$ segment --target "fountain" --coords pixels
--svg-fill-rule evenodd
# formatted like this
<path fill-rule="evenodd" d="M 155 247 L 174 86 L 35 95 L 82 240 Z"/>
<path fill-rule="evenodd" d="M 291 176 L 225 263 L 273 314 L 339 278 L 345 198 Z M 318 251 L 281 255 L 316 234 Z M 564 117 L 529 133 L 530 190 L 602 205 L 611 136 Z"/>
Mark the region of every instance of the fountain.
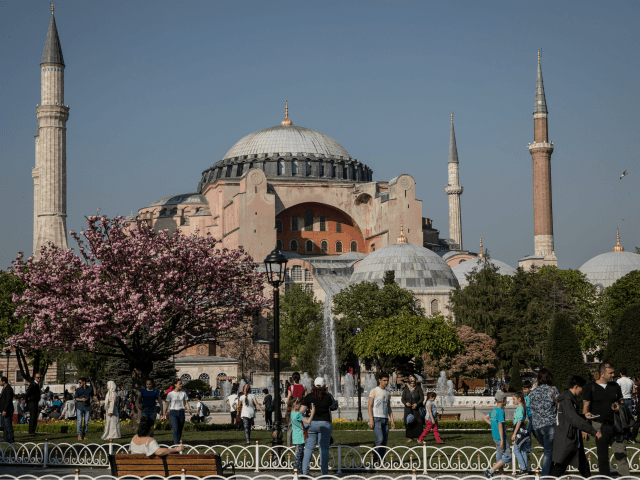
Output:
<path fill-rule="evenodd" d="M 346 398 L 346 408 L 354 408 L 354 402 L 355 384 L 353 376 L 351 373 L 347 373 L 344 378 L 344 386 L 343 391 Z"/>
<path fill-rule="evenodd" d="M 447 388 L 447 379 L 445 371 L 441 371 L 439 377 L 437 381 L 436 390 L 437 396 L 438 394 L 437 401 L 443 411 L 446 404 Z"/>
<path fill-rule="evenodd" d="M 447 383 L 446 399 L 446 403 L 448 403 L 450 407 L 452 407 L 455 401 L 455 390 L 453 382 L 453 380 L 448 380 Z"/>
<path fill-rule="evenodd" d="M 306 372 L 304 372 L 300 381 L 301 385 L 305 387 L 307 394 L 311 393 L 312 388 L 313 384 L 313 380 L 311 376 Z"/>
<path fill-rule="evenodd" d="M 329 392 L 336 396 L 338 395 L 339 383 L 339 375 L 337 361 L 337 355 L 335 335 L 335 326 L 332 311 L 332 293 L 327 292 L 324 306 L 324 310 L 322 334 L 322 346 L 319 361 L 319 374 L 323 376 L 329 388 Z"/>
<path fill-rule="evenodd" d="M 364 397 L 368 399 L 370 392 L 377 387 L 377 383 L 375 378 L 375 374 L 371 373 L 367 373 L 369 374 L 365 374 L 364 396 Z"/>
<path fill-rule="evenodd" d="M 243 392 L 243 389 L 246 384 L 246 381 L 243 379 L 241 379 L 239 383 L 238 396 L 238 397 L 242 396 Z"/>
<path fill-rule="evenodd" d="M 223 399 L 223 407 L 225 412 L 229 412 L 226 402 L 227 397 L 229 397 L 231 393 L 231 384 L 229 380 L 225 380 L 225 381 L 221 383 L 221 387 Z"/>
<path fill-rule="evenodd" d="M 269 376 L 266 379 L 266 387 L 270 395 L 274 398 L 274 389 L 273 378 Z"/>

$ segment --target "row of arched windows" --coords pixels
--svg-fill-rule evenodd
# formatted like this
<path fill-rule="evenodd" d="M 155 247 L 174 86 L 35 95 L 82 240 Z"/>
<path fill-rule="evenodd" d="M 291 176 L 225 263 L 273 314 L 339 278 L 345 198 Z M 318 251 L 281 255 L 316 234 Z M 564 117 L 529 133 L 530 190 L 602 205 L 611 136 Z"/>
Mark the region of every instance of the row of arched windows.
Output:
<path fill-rule="evenodd" d="M 302 168 L 299 164 L 299 160 L 293 160 L 291 165 L 292 175 L 295 176 L 301 175 L 301 169 L 304 169 L 304 176 L 311 176 L 311 161 L 302 161 Z M 356 178 L 356 165 L 348 165 L 344 163 L 341 163 L 342 167 L 342 179 L 349 179 L 348 173 L 350 170 L 352 179 Z M 285 161 L 281 159 L 278 160 L 277 173 L 279 175 L 285 175 Z M 331 177 L 336 178 L 336 164 L 331 164 Z M 324 177 L 324 164 L 320 163 L 319 166 L 319 175 Z M 357 168 L 362 174 L 362 166 L 358 165 Z M 237 175 L 241 175 L 240 171 Z"/>
<path fill-rule="evenodd" d="M 301 266 L 295 266 L 291 269 L 287 268 L 285 272 L 285 282 L 290 283 L 309 282 L 313 281 L 311 273 L 307 268 L 303 270 Z"/>
<path fill-rule="evenodd" d="M 303 227 L 304 231 L 313 231 L 313 227 L 314 219 L 312 210 L 307 210 L 304 215 L 304 223 Z M 300 231 L 300 225 L 299 220 L 301 219 L 295 213 L 291 218 L 291 231 Z M 327 221 L 325 216 L 319 216 L 319 231 L 327 231 Z M 277 233 L 283 232 L 283 221 L 278 219 L 275 224 Z M 336 222 L 336 233 L 342 233 L 342 222 Z"/>
<path fill-rule="evenodd" d="M 315 251 L 316 246 L 312 240 L 309 239 L 304 242 L 304 252 L 311 253 Z M 299 252 L 299 244 L 297 240 L 294 239 L 289 241 L 289 251 L 295 252 Z M 321 240 L 320 247 L 321 252 L 327 253 L 329 250 L 329 244 L 327 240 Z M 343 253 L 343 244 L 340 240 L 335 243 L 335 253 Z M 358 252 L 357 241 L 351 241 L 350 246 L 350 252 Z M 284 244 L 282 239 L 278 239 L 277 242 L 276 249 L 283 251 L 284 249 Z"/>

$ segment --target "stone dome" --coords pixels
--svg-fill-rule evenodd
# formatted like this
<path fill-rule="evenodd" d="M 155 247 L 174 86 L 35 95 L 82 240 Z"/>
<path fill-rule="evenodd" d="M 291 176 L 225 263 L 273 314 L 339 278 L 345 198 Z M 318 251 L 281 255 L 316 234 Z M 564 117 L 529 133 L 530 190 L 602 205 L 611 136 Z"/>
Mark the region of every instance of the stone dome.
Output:
<path fill-rule="evenodd" d="M 469 284 L 465 276 L 470 273 L 472 269 L 477 267 L 479 269 L 481 268 L 482 258 L 475 258 L 475 259 L 464 261 L 453 267 L 452 270 L 456 277 L 460 286 L 465 287 Z M 512 276 L 516 274 L 516 269 L 501 261 L 494 259 L 490 259 L 490 262 L 494 264 L 498 269 L 498 273 L 501 275 L 508 275 Z"/>
<path fill-rule="evenodd" d="M 375 282 L 382 286 L 385 271 L 394 270 L 396 283 L 403 288 L 416 290 L 431 289 L 454 289 L 458 282 L 451 269 L 441 257 L 432 251 L 424 247 L 407 243 L 398 243 L 383 247 L 370 254 L 358 264 L 350 279 L 350 283 L 356 283 L 366 281 Z"/>
<path fill-rule="evenodd" d="M 593 285 L 600 287 L 604 289 L 610 286 L 623 276 L 635 270 L 640 270 L 640 255 L 634 253 L 622 251 L 614 251 L 599 255 L 585 262 L 579 269 Z"/>
<path fill-rule="evenodd" d="M 306 156 L 314 155 L 343 157 L 345 159 L 351 158 L 350 154 L 336 141 L 323 133 L 303 127 L 291 125 L 286 126 L 282 125 L 268 128 L 249 134 L 237 142 L 222 159 L 259 154 L 280 155 L 290 151 L 293 155 Z"/>

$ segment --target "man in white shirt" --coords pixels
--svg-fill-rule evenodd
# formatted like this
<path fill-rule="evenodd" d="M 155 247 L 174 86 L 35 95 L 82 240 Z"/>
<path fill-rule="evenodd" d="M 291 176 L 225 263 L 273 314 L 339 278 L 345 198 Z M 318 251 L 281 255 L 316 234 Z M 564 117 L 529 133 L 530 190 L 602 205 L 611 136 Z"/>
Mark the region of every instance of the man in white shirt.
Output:
<path fill-rule="evenodd" d="M 384 457 L 388 440 L 388 434 L 389 428 L 396 429 L 390 404 L 390 392 L 386 390 L 389 380 L 389 374 L 381 372 L 379 375 L 379 383 L 377 387 L 370 392 L 368 406 L 369 426 L 374 429 L 375 438 L 374 447 L 378 457 L 380 463 Z"/>
<path fill-rule="evenodd" d="M 237 385 L 232 388 L 231 394 L 226 398 L 225 403 L 227 407 L 231 414 L 231 423 L 235 425 L 236 418 L 237 398 L 238 400 L 237 389 Z"/>
<path fill-rule="evenodd" d="M 625 366 L 620 369 L 620 377 L 617 381 L 621 388 L 622 393 L 624 402 L 624 407 L 628 410 L 630 415 L 632 414 L 631 409 L 632 399 L 632 395 L 636 393 L 636 387 L 634 381 L 627 376 L 627 370 Z M 630 443 L 636 443 L 635 439 L 635 435 L 632 435 L 631 429 L 625 429 L 625 439 Z M 634 432 L 637 436 L 637 429 L 634 429 Z"/>

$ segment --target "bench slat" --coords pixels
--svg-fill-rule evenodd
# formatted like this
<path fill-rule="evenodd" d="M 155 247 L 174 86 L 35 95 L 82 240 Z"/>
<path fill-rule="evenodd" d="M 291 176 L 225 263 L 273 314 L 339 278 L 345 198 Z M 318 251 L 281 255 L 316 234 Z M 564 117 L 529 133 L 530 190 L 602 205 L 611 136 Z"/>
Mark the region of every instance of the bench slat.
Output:
<path fill-rule="evenodd" d="M 141 477 L 150 476 L 165 476 L 165 471 L 160 472 L 155 470 L 151 471 L 136 471 L 118 470 L 118 477 L 128 476 L 128 475 Z M 198 476 L 213 476 L 218 475 L 217 470 L 210 470 L 206 471 L 201 471 L 189 473 L 189 471 L 185 471 L 187 475 Z M 168 470 L 169 475 L 181 475 L 183 471 L 179 470 Z"/>
<path fill-rule="evenodd" d="M 174 465 L 167 465 L 167 468 L 172 469 L 177 469 L 184 468 L 189 471 L 190 470 L 215 469 L 217 465 L 213 464 L 191 464 L 187 465 L 183 464 L 178 464 Z M 122 465 L 118 464 L 118 470 L 122 469 L 131 470 L 164 470 L 165 467 L 161 465 Z"/>
<path fill-rule="evenodd" d="M 116 459 L 117 465 L 161 465 L 165 464 L 162 457 L 152 459 L 130 460 L 131 459 L 124 460 L 120 460 Z M 182 460 L 178 459 L 167 459 L 166 464 L 171 465 L 195 464 L 212 465 L 216 464 L 216 459 L 186 459 Z"/>

